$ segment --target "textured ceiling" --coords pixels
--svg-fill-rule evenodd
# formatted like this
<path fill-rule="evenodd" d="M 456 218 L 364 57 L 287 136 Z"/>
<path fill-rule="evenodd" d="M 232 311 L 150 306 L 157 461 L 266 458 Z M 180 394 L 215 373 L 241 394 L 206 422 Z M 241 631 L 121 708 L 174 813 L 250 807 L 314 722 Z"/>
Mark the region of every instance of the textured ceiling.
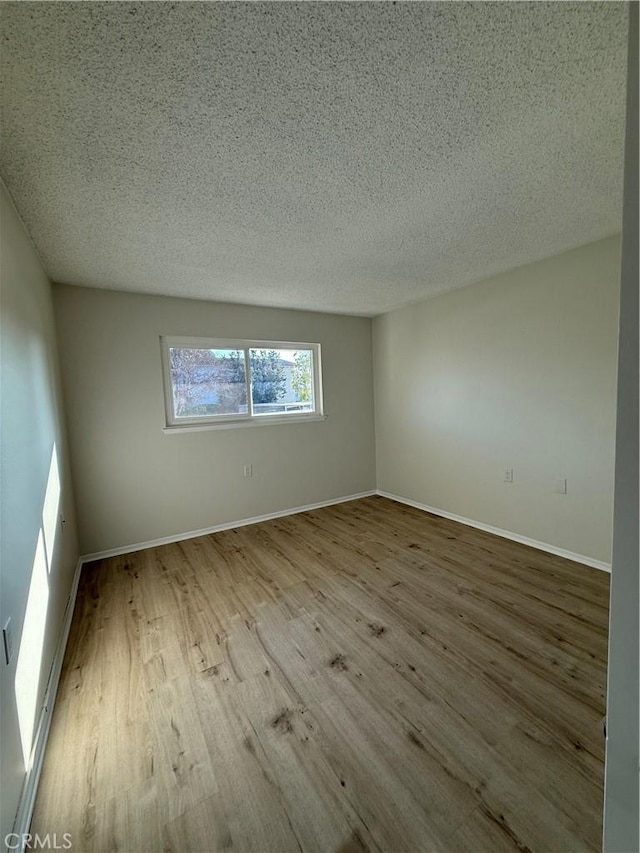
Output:
<path fill-rule="evenodd" d="M 372 315 L 613 233 L 620 228 L 625 64 L 626 4 L 614 2 L 510 3 L 44 3 L 2 3 L 3 147 L 0 169 L 52 280 L 72 284 L 220 300 Z"/>

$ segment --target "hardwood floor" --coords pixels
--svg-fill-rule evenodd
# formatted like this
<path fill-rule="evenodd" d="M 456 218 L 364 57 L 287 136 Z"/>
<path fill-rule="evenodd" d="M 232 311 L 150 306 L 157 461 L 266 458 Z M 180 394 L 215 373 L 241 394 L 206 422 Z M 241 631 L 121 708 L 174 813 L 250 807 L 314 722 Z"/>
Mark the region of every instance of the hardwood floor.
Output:
<path fill-rule="evenodd" d="M 84 568 L 31 833 L 71 833 L 74 851 L 350 851 L 584 851 L 601 849 L 604 715 L 609 575 L 377 497 L 373 497 L 90 564 Z"/>

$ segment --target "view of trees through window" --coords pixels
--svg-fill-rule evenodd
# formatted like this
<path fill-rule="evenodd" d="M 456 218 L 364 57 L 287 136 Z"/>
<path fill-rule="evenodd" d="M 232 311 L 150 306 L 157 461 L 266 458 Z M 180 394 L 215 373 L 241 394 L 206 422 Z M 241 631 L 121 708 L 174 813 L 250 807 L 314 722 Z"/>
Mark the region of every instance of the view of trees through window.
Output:
<path fill-rule="evenodd" d="M 169 361 L 174 413 L 176 418 L 184 418 L 223 415 L 242 415 L 248 413 L 248 388 L 251 389 L 252 410 L 255 415 L 284 414 L 291 412 L 309 412 L 314 410 L 313 378 L 313 355 L 311 350 L 256 348 L 248 349 L 249 375 L 247 373 L 244 349 L 211 349 L 184 347 L 169 347 Z"/>

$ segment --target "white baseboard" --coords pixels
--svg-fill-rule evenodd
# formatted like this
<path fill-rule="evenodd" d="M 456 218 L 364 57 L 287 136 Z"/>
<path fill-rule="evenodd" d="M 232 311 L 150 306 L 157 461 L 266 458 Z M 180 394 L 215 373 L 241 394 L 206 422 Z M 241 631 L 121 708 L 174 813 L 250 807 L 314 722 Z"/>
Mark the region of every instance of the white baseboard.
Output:
<path fill-rule="evenodd" d="M 210 527 L 186 532 L 143 542 L 84 555 L 81 559 L 83 564 L 96 560 L 130 553 L 181 541 L 227 530 L 250 525 L 282 517 L 376 495 L 377 491 L 375 489 L 351 495 L 287 509 L 261 515 L 224 523 Z"/>
<path fill-rule="evenodd" d="M 24 850 L 24 837 L 29 831 L 51 723 L 63 662 L 74 611 L 81 570 L 83 562 L 80 557 L 77 562 L 64 614 L 59 638 L 45 690 L 43 704 L 41 709 L 29 763 L 23 784 L 14 826 L 13 833 L 20 838 L 20 845 L 15 850 Z"/>
<path fill-rule="evenodd" d="M 415 501 L 381 490 L 377 490 L 378 495 L 448 519 L 534 548 L 549 553 L 607 572 L 611 573 L 611 564 L 604 562 L 560 548 L 556 546 L 536 540 L 499 528 Z"/>

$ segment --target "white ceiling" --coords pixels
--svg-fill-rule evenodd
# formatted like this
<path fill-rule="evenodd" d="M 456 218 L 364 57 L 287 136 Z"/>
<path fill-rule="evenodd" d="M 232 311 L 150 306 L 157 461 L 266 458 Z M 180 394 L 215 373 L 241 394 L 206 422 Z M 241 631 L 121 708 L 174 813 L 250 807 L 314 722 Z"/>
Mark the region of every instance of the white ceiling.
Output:
<path fill-rule="evenodd" d="M 627 4 L 614 2 L 388 3 L 16 3 L 2 3 L 3 141 L 0 169 L 52 280 L 71 284 L 238 302 L 372 315 L 614 233 L 620 229 Z"/>

